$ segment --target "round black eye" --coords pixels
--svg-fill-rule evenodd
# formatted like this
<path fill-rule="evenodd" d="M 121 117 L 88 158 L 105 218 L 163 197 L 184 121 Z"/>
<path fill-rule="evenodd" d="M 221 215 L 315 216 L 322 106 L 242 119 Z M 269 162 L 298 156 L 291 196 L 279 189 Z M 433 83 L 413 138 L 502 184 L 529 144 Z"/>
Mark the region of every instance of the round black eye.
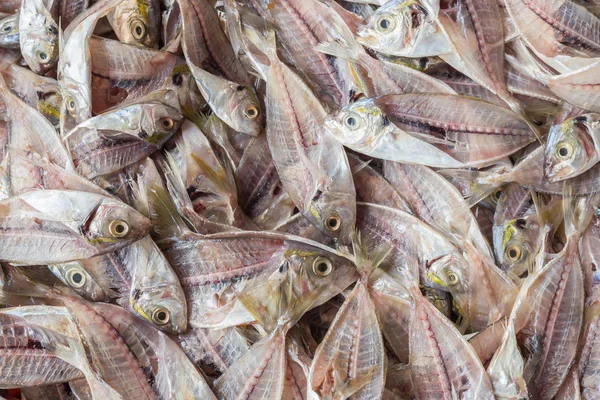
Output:
<path fill-rule="evenodd" d="M 339 229 L 341 225 L 341 218 L 336 214 L 332 214 L 326 218 L 325 225 L 327 229 L 334 232 L 335 231 L 339 230 Z"/>
<path fill-rule="evenodd" d="M 387 19 L 381 19 L 379 22 L 379 27 L 382 29 L 387 30 L 391 25 L 390 21 Z"/>
<path fill-rule="evenodd" d="M 498 189 L 500 190 L 497 190 L 494 194 L 495 199 L 498 200 L 499 200 L 502 194 L 502 190 Z"/>
<path fill-rule="evenodd" d="M 73 282 L 77 283 L 81 283 L 83 281 L 83 277 L 80 273 L 76 273 L 72 275 L 72 278 Z"/>
<path fill-rule="evenodd" d="M 3 29 L 4 32 L 8 32 L 12 30 L 12 26 L 10 25 L 6 25 Z"/>
<path fill-rule="evenodd" d="M 48 58 L 47 53 L 43 52 L 41 52 L 40 51 L 39 56 L 41 60 L 46 60 Z"/>
<path fill-rule="evenodd" d="M 78 288 L 80 288 L 84 286 L 86 281 L 86 277 L 84 276 L 82 272 L 76 269 L 72 269 L 67 272 L 66 277 L 67 283 L 73 287 Z"/>
<path fill-rule="evenodd" d="M 172 119 L 168 117 L 163 117 L 160 122 L 163 129 L 168 130 L 173 128 L 175 124 L 175 123 Z"/>
<path fill-rule="evenodd" d="M 566 157 L 569 153 L 568 149 L 564 148 L 560 148 L 562 149 L 559 149 L 559 155 L 564 156 L 562 157 Z"/>
<path fill-rule="evenodd" d="M 160 325 L 163 325 L 169 322 L 170 318 L 170 314 L 168 310 L 162 307 L 161 307 L 154 310 L 151 317 L 153 322 Z"/>
<path fill-rule="evenodd" d="M 353 117 L 348 117 L 346 120 L 346 124 L 349 126 L 355 126 L 356 124 L 356 119 Z"/>
<path fill-rule="evenodd" d="M 56 35 L 58 34 L 58 28 L 55 26 L 53 25 L 49 27 L 48 30 L 51 34 Z"/>
<path fill-rule="evenodd" d="M 109 233 L 114 237 L 120 238 L 126 236 L 129 230 L 129 226 L 125 221 L 119 220 L 113 220 L 109 225 Z"/>
<path fill-rule="evenodd" d="M 521 254 L 521 249 L 516 246 L 512 246 L 507 249 L 506 254 L 509 261 L 514 262 L 515 262 L 520 258 Z"/>
<path fill-rule="evenodd" d="M 318 276 L 323 277 L 327 276 L 332 272 L 333 268 L 331 261 L 324 257 L 317 257 L 314 262 L 313 265 L 313 272 Z"/>
<path fill-rule="evenodd" d="M 240 92 L 238 91 L 242 91 L 244 90 L 244 86 L 240 85 L 239 84 L 236 88 L 237 91 Z"/>
<path fill-rule="evenodd" d="M 174 74 L 172 78 L 172 80 L 173 84 L 177 86 L 181 86 L 183 82 L 183 78 L 181 74 Z"/>

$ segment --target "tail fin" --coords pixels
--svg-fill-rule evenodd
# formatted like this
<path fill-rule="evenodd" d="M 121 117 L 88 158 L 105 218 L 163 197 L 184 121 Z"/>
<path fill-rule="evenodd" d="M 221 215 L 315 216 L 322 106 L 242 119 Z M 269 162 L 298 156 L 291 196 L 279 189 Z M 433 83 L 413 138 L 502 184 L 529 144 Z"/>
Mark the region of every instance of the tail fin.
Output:
<path fill-rule="evenodd" d="M 147 185 L 138 178 L 138 193 L 137 198 L 141 200 L 145 201 L 145 210 L 152 214 L 151 218 L 153 222 L 154 230 L 158 241 L 164 241 L 175 240 L 184 236 L 191 231 L 179 213 L 169 194 L 165 188 L 154 183 Z M 165 177 L 169 179 L 169 173 L 172 175 L 172 172 L 165 172 Z"/>
<path fill-rule="evenodd" d="M 446 179 L 456 185 L 460 183 L 460 186 L 469 188 L 469 192 L 465 197 L 465 201 L 469 207 L 472 207 L 490 195 L 505 182 L 504 174 L 493 171 L 485 171 L 462 169 L 444 169 L 437 171 Z"/>
<path fill-rule="evenodd" d="M 356 232 L 352 238 L 352 242 L 356 267 L 357 267 L 359 274 L 365 278 L 368 278 L 374 270 L 382 264 L 392 251 L 392 245 L 383 244 L 378 247 L 372 252 L 370 254 L 365 243 L 363 243 L 359 232 Z"/>

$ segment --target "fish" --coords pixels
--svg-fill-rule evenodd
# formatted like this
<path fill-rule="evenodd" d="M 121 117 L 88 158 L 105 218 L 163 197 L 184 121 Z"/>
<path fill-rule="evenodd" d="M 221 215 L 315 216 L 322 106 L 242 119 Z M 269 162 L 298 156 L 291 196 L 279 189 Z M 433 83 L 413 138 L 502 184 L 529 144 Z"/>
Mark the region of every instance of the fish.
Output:
<path fill-rule="evenodd" d="M 121 1 L 119 0 L 102 0 L 79 15 L 64 31 L 60 46 L 61 56 L 58 61 L 57 68 L 57 78 L 63 99 L 63 107 L 61 108 L 62 126 L 67 126 L 65 120 L 67 114 L 74 120 L 75 124 L 83 122 L 91 117 L 91 101 L 92 97 L 91 90 L 91 55 L 88 40 L 92 34 L 98 20 L 105 15 Z M 61 131 L 67 130 L 61 127 Z"/>
<path fill-rule="evenodd" d="M 321 122 L 325 116 L 325 110 L 303 81 L 278 59 L 275 50 L 275 32 L 269 31 L 265 43 L 259 37 L 260 33 L 249 27 L 247 32 L 253 39 L 254 45 L 259 46 L 268 54 L 270 65 L 256 65 L 267 82 L 267 138 L 279 177 L 290 197 L 306 218 L 315 224 L 321 230 L 342 242 L 348 243 L 354 229 L 355 213 L 355 197 L 353 183 L 348 162 L 342 147 L 322 130 Z"/>
<path fill-rule="evenodd" d="M 43 75 L 57 64 L 58 58 L 58 44 L 59 29 L 58 24 L 54 21 L 53 17 L 45 6 L 42 0 L 24 0 L 21 4 L 19 15 L 19 40 L 21 52 L 24 59 L 33 72 L 40 75 Z"/>
<path fill-rule="evenodd" d="M 237 131 L 255 136 L 261 134 L 264 116 L 261 111 L 260 104 L 250 84 L 248 78 L 240 74 L 232 75 L 239 67 L 234 64 L 236 69 L 230 74 L 236 80 L 230 80 L 210 73 L 201 68 L 203 57 L 202 50 L 198 42 L 203 38 L 196 37 L 200 30 L 196 27 L 201 23 L 195 18 L 192 3 L 199 0 L 181 0 L 180 5 L 183 16 L 182 21 L 184 31 L 182 41 L 182 46 L 185 57 L 202 95 L 216 115 L 227 124 Z M 216 30 L 222 32 L 218 26 Z M 231 62 L 227 58 L 225 62 Z M 236 62 L 238 58 L 233 58 Z"/>
<path fill-rule="evenodd" d="M 177 276 L 161 251 L 150 237 L 147 236 L 127 246 L 114 252 L 84 260 L 49 266 L 60 280 L 88 301 L 103 302 L 113 299 L 120 305 L 158 329 L 172 333 L 180 333 L 185 331 L 187 326 L 187 303 Z"/>
<path fill-rule="evenodd" d="M 159 44 L 160 8 L 159 0 L 145 0 L 141 1 L 133 0 L 127 0 L 122 2 L 107 14 L 107 19 L 120 42 L 130 44 L 152 48 L 158 48 Z"/>
<path fill-rule="evenodd" d="M 79 124 L 65 135 L 63 139 L 66 143 L 73 158 L 75 166 L 78 172 L 89 179 L 115 172 L 144 158 L 162 147 L 167 140 L 178 130 L 184 118 L 179 109 L 179 104 L 173 92 L 158 92 L 134 101 L 134 104 L 124 105 L 87 120 Z"/>
<path fill-rule="evenodd" d="M 405 94 L 407 95 L 389 95 L 357 101 L 345 109 L 329 116 L 325 123 L 330 133 L 344 144 L 369 156 L 399 162 L 409 162 L 419 158 L 424 165 L 445 168 L 488 165 L 513 153 L 535 140 L 535 136 L 526 123 L 508 110 L 469 98 L 447 95 Z M 474 115 L 486 116 L 480 120 L 474 119 Z M 447 112 L 449 106 L 452 110 L 451 114 L 441 114 Z"/>
<path fill-rule="evenodd" d="M 0 260 L 28 265 L 36 265 L 65 262 L 83 259 L 115 250 L 139 239 L 149 233 L 150 221 L 133 209 L 113 199 L 93 193 L 59 190 L 38 190 L 24 193 L 0 202 L 2 226 Z M 28 238 L 36 231 L 37 239 L 33 244 Z"/>
<path fill-rule="evenodd" d="M 20 42 L 19 19 L 19 13 L 15 13 L 5 17 L 0 20 L 0 47 L 4 48 L 15 49 L 20 48 Z"/>
<path fill-rule="evenodd" d="M 552 181 L 560 181 L 574 177 L 592 168 L 600 159 L 597 154 L 596 145 L 597 140 L 596 136 L 599 115 L 594 113 L 589 113 L 568 119 L 561 124 L 552 126 L 549 133 L 545 151 L 545 175 Z"/>
<path fill-rule="evenodd" d="M 59 126 L 60 114 L 60 110 L 62 103 L 62 98 L 58 86 L 57 81 L 51 78 L 40 76 L 25 68 L 13 64 L 1 71 L 6 84 L 9 89 L 25 102 L 39 111 L 55 128 Z"/>

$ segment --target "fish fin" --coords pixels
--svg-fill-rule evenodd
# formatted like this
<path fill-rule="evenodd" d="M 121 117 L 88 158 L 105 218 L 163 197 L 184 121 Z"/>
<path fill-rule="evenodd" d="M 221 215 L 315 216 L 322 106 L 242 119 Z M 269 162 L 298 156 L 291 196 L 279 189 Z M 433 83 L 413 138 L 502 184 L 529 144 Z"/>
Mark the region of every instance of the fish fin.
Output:
<path fill-rule="evenodd" d="M 55 346 L 52 352 L 55 356 L 72 365 L 82 371 L 91 390 L 93 398 L 112 400 L 123 400 L 122 396 L 103 380 L 100 376 L 97 371 L 93 370 L 88 360 L 88 356 L 79 336 L 78 338 L 67 338 L 68 346 L 61 345 Z"/>
<path fill-rule="evenodd" d="M 267 24 L 265 20 L 251 13 L 247 13 L 242 19 L 241 24 L 241 28 L 244 38 L 248 41 L 245 46 L 244 50 L 249 59 L 256 70 L 260 74 L 262 78 L 266 80 L 267 70 L 273 62 L 277 63 L 280 62 L 277 55 L 275 30 Z"/>
<path fill-rule="evenodd" d="M 363 242 L 361 238 L 360 232 L 357 231 L 352 238 L 352 244 L 355 260 L 355 264 L 360 273 L 364 274 L 368 277 L 376 269 L 382 264 L 392 251 L 392 246 L 388 244 L 380 244 L 373 252 L 369 253 L 366 243 Z"/>
<path fill-rule="evenodd" d="M 545 67 L 540 64 L 529 51 L 524 43 L 520 40 L 517 40 L 512 43 L 512 48 L 515 54 L 514 55 L 506 54 L 506 59 L 516 70 L 541 82 L 547 85 L 553 74 Z"/>
<path fill-rule="evenodd" d="M 464 169 L 443 169 L 436 171 L 439 173 L 445 178 L 451 182 L 458 181 L 468 186 L 470 190 L 464 201 L 471 208 L 494 192 L 494 190 L 503 184 L 502 175 L 495 172 Z"/>
<path fill-rule="evenodd" d="M 361 52 L 365 51 L 362 48 L 360 49 L 355 46 L 354 43 L 348 43 L 342 40 L 338 40 L 334 42 L 320 43 L 316 47 L 315 45 L 315 50 L 344 60 L 355 61 L 355 62 L 359 61 Z"/>
<path fill-rule="evenodd" d="M 167 240 L 174 240 L 185 236 L 190 230 L 184 219 L 179 213 L 169 194 L 165 188 L 155 183 L 147 184 L 138 179 L 139 190 L 145 193 L 149 211 L 154 214 L 152 219 L 154 227 L 154 231 L 158 237 L 158 241 Z M 173 177 L 173 172 L 167 171 L 165 175 L 167 182 L 172 175 Z"/>

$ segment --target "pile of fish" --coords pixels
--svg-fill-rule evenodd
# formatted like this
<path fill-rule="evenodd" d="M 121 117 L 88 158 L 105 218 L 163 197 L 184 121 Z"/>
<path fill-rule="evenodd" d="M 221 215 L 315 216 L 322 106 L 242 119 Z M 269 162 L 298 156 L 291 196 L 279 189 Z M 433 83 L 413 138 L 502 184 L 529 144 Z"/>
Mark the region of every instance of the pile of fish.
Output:
<path fill-rule="evenodd" d="M 175 399 L 600 399 L 600 0 L 0 0 L 0 399 L 63 399 L 96 400 Z"/>

